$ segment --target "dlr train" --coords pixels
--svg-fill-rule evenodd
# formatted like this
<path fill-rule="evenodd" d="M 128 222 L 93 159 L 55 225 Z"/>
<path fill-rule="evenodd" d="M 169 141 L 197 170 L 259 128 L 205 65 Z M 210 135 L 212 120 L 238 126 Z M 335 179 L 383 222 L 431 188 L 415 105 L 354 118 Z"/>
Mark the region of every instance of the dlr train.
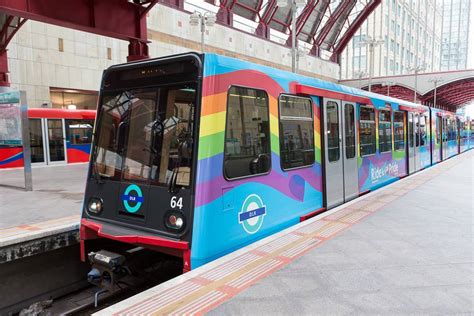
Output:
<path fill-rule="evenodd" d="M 183 270 L 188 271 L 324 211 L 472 148 L 474 144 L 472 122 L 453 113 L 220 55 L 189 53 L 113 66 L 104 71 L 101 87 L 81 223 L 81 258 L 91 260 L 90 253 L 106 246 L 99 260 L 128 249 L 150 249 L 156 252 L 182 258 Z"/>

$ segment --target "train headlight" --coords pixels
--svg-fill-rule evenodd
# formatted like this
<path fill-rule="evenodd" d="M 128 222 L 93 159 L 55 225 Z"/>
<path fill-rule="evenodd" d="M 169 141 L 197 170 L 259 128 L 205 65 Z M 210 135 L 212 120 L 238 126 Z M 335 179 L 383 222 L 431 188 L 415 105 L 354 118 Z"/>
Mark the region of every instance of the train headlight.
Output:
<path fill-rule="evenodd" d="M 181 231 L 185 226 L 185 220 L 184 216 L 181 212 L 171 211 L 165 215 L 165 223 L 166 227 L 172 230 L 179 231 Z"/>
<path fill-rule="evenodd" d="M 102 211 L 103 207 L 103 203 L 101 199 L 93 197 L 94 198 L 90 198 L 88 203 L 87 208 L 88 212 L 95 214 L 99 214 Z"/>

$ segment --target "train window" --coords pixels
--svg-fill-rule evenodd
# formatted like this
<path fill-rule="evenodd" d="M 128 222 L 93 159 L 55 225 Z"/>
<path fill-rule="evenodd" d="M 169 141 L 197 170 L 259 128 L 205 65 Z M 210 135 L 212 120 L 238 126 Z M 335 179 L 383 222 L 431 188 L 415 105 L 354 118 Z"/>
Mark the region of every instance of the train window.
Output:
<path fill-rule="evenodd" d="M 124 172 L 123 177 L 127 180 L 140 180 L 144 181 L 148 180 L 151 169 L 150 164 L 151 152 L 146 150 L 151 142 L 151 134 L 148 127 L 152 126 L 155 119 L 157 96 L 157 91 L 140 91 L 133 96 L 130 101 L 129 113 L 130 117 L 127 124 L 128 130 L 128 137 L 124 138 L 126 153 L 124 161 Z"/>
<path fill-rule="evenodd" d="M 391 113 L 389 110 L 385 110 L 381 109 L 380 111 L 379 109 L 379 149 L 381 153 L 386 152 L 390 152 L 392 149 L 392 142 L 391 119 Z"/>
<path fill-rule="evenodd" d="M 437 116 L 436 119 L 436 144 L 440 144 L 441 142 L 441 117 Z"/>
<path fill-rule="evenodd" d="M 338 104 L 332 101 L 328 101 L 326 108 L 326 118 L 327 142 L 328 162 L 334 162 L 339 161 L 340 157 L 340 152 L 339 129 L 339 115 Z"/>
<path fill-rule="evenodd" d="M 344 112 L 345 130 L 345 141 L 346 159 L 350 159 L 355 157 L 356 152 L 355 148 L 355 116 L 354 105 L 350 104 L 345 104 Z"/>
<path fill-rule="evenodd" d="M 469 125 L 468 121 L 466 121 L 461 123 L 462 129 L 461 138 L 466 139 L 467 139 L 468 135 Z"/>
<path fill-rule="evenodd" d="M 232 86 L 228 92 L 227 117 L 225 135 L 224 164 L 224 174 L 227 179 L 231 179 L 266 173 L 270 170 L 271 164 L 270 139 L 269 114 L 268 96 L 266 92 L 262 90 Z"/>
<path fill-rule="evenodd" d="M 394 114 L 394 150 L 397 151 L 404 151 L 405 149 L 405 144 L 404 135 L 405 131 L 404 126 L 404 113 L 402 112 L 395 111 Z"/>
<path fill-rule="evenodd" d="M 88 144 L 92 143 L 92 137 L 94 121 L 92 120 L 66 120 L 66 137 L 68 142 L 73 145 Z"/>
<path fill-rule="evenodd" d="M 418 147 L 420 146 L 420 137 L 421 131 L 420 122 L 420 118 L 419 114 L 415 114 L 414 118 L 415 122 L 415 146 Z"/>
<path fill-rule="evenodd" d="M 362 157 L 365 156 L 375 154 L 376 150 L 376 135 L 375 116 L 375 112 L 374 108 L 372 108 L 365 106 L 360 106 L 360 126 L 359 130 L 360 148 L 360 153 Z"/>
<path fill-rule="evenodd" d="M 31 162 L 35 163 L 36 162 L 45 162 L 44 151 L 43 137 L 42 128 L 42 124 L 41 119 L 29 119 L 30 131 L 30 140 L 31 158 Z"/>
<path fill-rule="evenodd" d="M 420 120 L 419 124 L 420 136 L 420 146 L 427 146 L 429 145 L 428 140 L 428 135 L 427 131 L 428 129 L 428 125 L 427 127 L 428 121 L 427 116 L 423 115 L 420 115 L 419 120 Z"/>
<path fill-rule="evenodd" d="M 411 148 L 415 147 L 414 146 L 414 141 L 413 143 L 414 137 L 414 126 L 413 119 L 414 121 L 414 116 L 412 113 L 408 113 L 408 146 Z"/>
<path fill-rule="evenodd" d="M 192 136 L 194 117 L 194 104 L 196 95 L 193 83 L 183 85 L 137 89 L 108 92 L 102 96 L 101 104 L 101 110 L 99 118 L 100 126 L 96 148 L 93 154 L 95 172 L 109 179 L 120 180 L 120 179 L 149 182 L 156 185 L 170 185 L 174 180 L 177 186 L 185 187 L 190 185 L 190 176 L 192 164 Z"/>
<path fill-rule="evenodd" d="M 312 103 L 310 99 L 292 96 L 282 95 L 279 100 L 280 112 L 280 153 L 281 165 L 283 169 L 288 169 L 312 165 L 315 159 L 314 152 L 314 121 L 312 107 Z"/>

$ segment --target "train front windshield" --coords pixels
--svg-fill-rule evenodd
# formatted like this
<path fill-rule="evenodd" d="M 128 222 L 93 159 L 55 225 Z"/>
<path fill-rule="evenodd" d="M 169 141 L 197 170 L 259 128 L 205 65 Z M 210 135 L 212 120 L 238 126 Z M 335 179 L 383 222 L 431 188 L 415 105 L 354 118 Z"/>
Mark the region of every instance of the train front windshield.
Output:
<path fill-rule="evenodd" d="M 131 231 L 117 231 L 117 227 L 135 230 L 134 234 L 145 232 L 183 239 L 189 239 L 192 214 L 192 199 L 196 136 L 196 126 L 195 121 L 200 95 L 201 62 L 198 56 L 192 55 L 165 59 L 160 59 L 113 67 L 104 73 L 94 143 L 91 157 L 90 172 L 86 192 L 83 217 L 100 222 L 104 225 L 113 225 L 116 234 L 128 235 Z"/>
<path fill-rule="evenodd" d="M 102 98 L 101 116 L 96 152 L 93 158 L 95 167 L 92 171 L 108 179 L 145 182 L 157 185 L 173 185 L 189 187 L 190 183 L 190 173 L 192 166 L 192 152 L 196 87 L 193 83 L 169 87 L 158 87 L 146 89 L 133 89 L 104 94 Z"/>

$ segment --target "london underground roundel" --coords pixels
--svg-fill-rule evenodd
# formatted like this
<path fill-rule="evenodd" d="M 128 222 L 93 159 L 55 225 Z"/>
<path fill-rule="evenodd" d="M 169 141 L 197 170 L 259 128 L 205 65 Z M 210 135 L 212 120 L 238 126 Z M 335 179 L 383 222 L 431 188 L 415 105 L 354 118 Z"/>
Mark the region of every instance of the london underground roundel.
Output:
<path fill-rule="evenodd" d="M 243 227 L 246 232 L 252 234 L 258 232 L 262 225 L 266 214 L 266 207 L 263 203 L 262 199 L 256 194 L 250 194 L 245 200 L 242 206 L 241 212 L 238 215 L 239 222 Z"/>
<path fill-rule="evenodd" d="M 123 204 L 126 210 L 130 213 L 136 213 L 140 208 L 144 200 L 142 192 L 139 186 L 135 185 L 136 184 L 131 184 L 126 188 L 122 197 Z"/>

